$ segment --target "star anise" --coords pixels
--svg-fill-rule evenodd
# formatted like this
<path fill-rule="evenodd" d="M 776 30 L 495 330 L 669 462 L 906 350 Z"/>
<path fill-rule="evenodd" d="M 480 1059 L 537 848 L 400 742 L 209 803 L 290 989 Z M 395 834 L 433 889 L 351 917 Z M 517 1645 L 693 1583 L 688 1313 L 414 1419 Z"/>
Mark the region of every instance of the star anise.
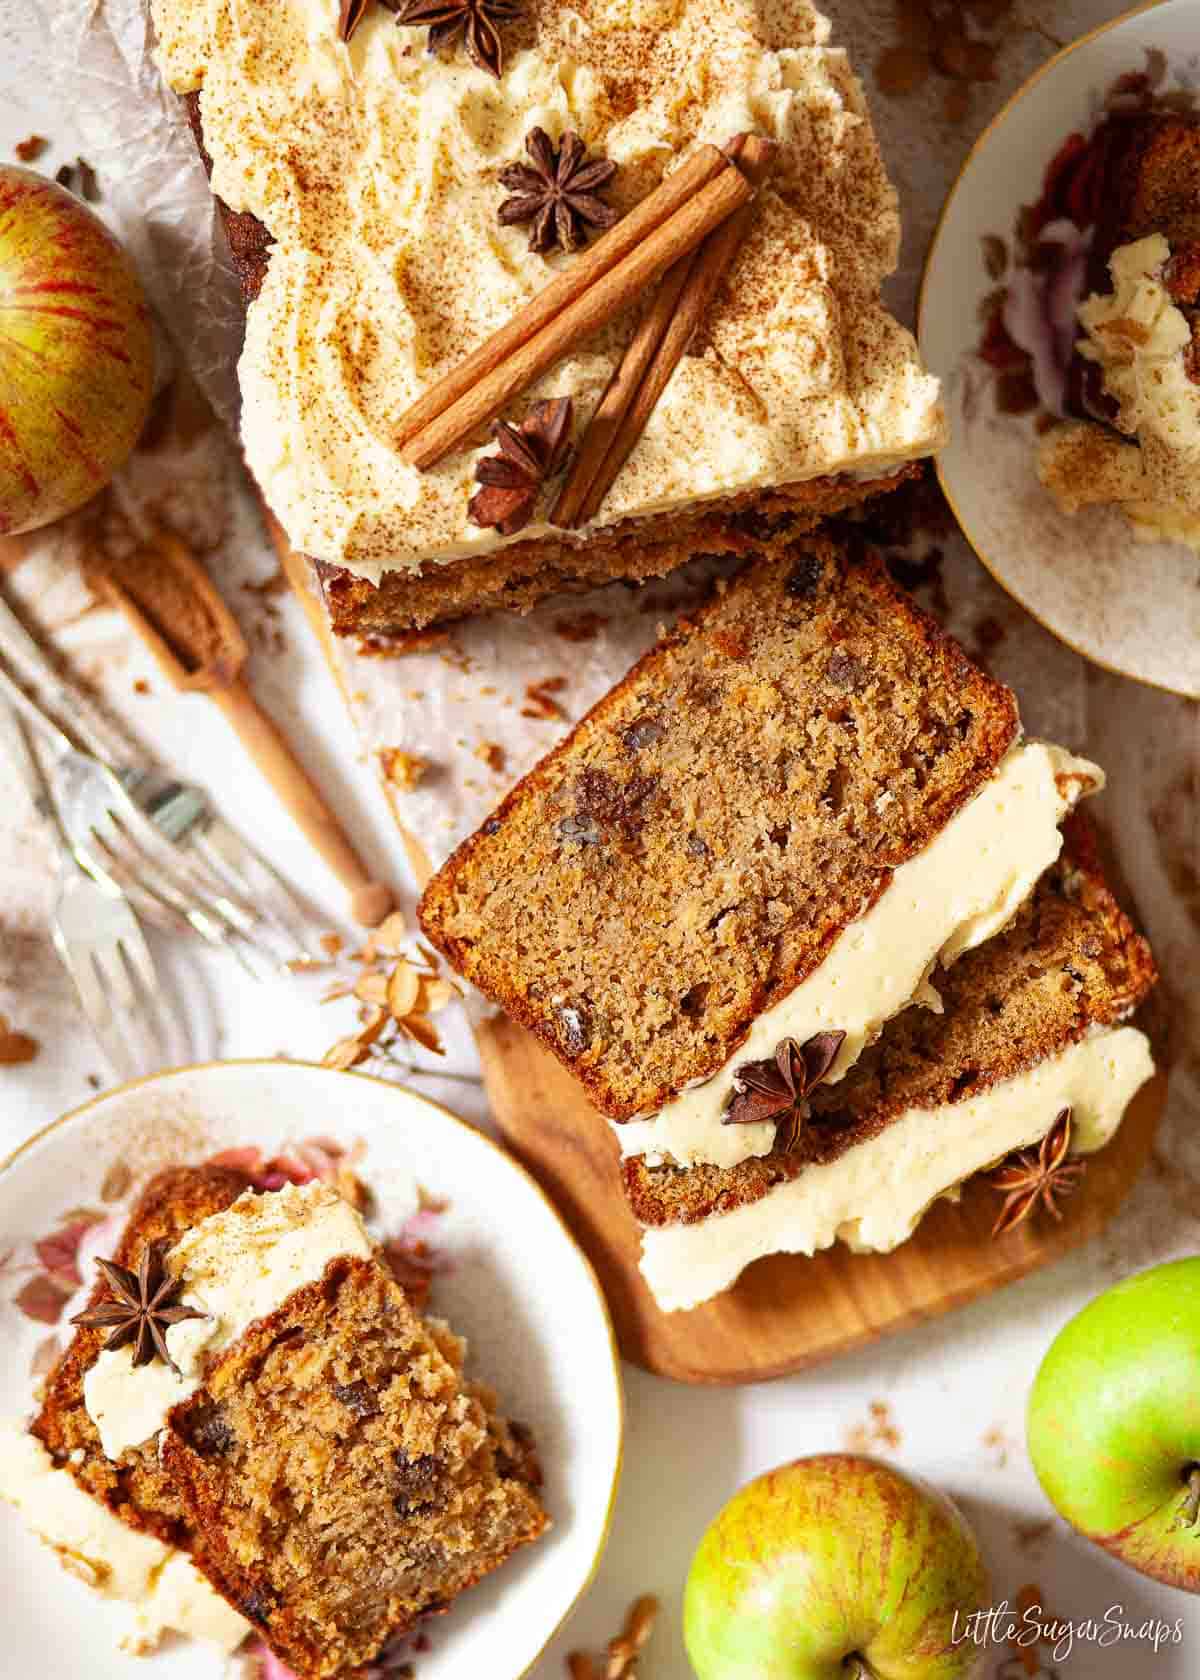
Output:
<path fill-rule="evenodd" d="M 535 403 L 519 428 L 504 420 L 495 421 L 493 431 L 500 453 L 482 457 L 476 464 L 475 478 L 484 487 L 471 498 L 468 509 L 470 519 L 476 526 L 496 529 L 503 535 L 510 535 L 521 529 L 531 519 L 541 485 L 564 465 L 569 449 L 573 409 L 571 398 L 558 398 Z"/>
<path fill-rule="evenodd" d="M 401 0 L 395 7 L 397 24 L 409 26 L 429 25 L 428 50 L 436 53 L 462 35 L 467 54 L 475 65 L 499 80 L 503 67 L 503 48 L 497 22 L 516 20 L 523 12 L 518 0 Z"/>
<path fill-rule="evenodd" d="M 137 1273 L 112 1261 L 98 1258 L 96 1264 L 117 1298 L 103 1300 L 72 1318 L 71 1323 L 85 1327 L 111 1329 L 103 1348 L 113 1350 L 134 1342 L 133 1365 L 138 1368 L 152 1361 L 156 1354 L 178 1375 L 179 1371 L 166 1346 L 165 1329 L 175 1323 L 207 1316 L 191 1307 L 175 1304 L 183 1283 L 172 1278 L 165 1268 L 160 1244 L 149 1244 L 143 1249 Z"/>
<path fill-rule="evenodd" d="M 371 0 L 340 0 L 338 24 L 338 38 L 345 43 L 349 43 L 371 4 Z"/>
<path fill-rule="evenodd" d="M 618 218 L 618 212 L 601 200 L 599 193 L 616 174 L 617 164 L 603 158 L 588 158 L 583 141 L 575 130 L 566 131 L 557 150 L 544 129 L 535 126 L 526 137 L 525 145 L 533 167 L 514 162 L 501 170 L 499 180 L 514 193 L 499 206 L 498 217 L 503 226 L 530 223 L 528 249 L 542 253 L 557 245 L 569 253 L 586 243 L 588 228 L 609 228 Z"/>
<path fill-rule="evenodd" d="M 991 1185 L 1006 1198 L 992 1231 L 993 1238 L 1013 1229 L 1031 1215 L 1040 1204 L 1058 1221 L 1063 1217 L 1055 1198 L 1067 1195 L 1075 1188 L 1085 1172 L 1085 1162 L 1067 1160 L 1071 1131 L 1071 1111 L 1069 1107 L 1060 1111 L 1053 1126 L 1043 1139 L 1038 1149 L 1019 1152 L 991 1174 Z"/>
<path fill-rule="evenodd" d="M 827 1075 L 846 1036 L 841 1030 L 817 1033 L 801 1047 L 793 1037 L 781 1040 L 773 1057 L 742 1064 L 735 1071 L 733 1092 L 721 1121 L 726 1124 L 747 1124 L 776 1121 L 775 1149 L 786 1151 L 796 1147 L 803 1122 L 809 1115 L 808 1094 Z"/>

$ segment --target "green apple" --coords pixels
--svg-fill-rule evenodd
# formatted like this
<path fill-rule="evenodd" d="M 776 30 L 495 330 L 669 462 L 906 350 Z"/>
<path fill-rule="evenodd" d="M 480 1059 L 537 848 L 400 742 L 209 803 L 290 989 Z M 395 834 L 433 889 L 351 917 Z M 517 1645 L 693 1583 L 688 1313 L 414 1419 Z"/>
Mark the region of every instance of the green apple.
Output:
<path fill-rule="evenodd" d="M 1046 1494 L 1064 1517 L 1080 1532 L 1140 1572 L 1193 1592 L 1200 1586 L 1200 1257 L 1161 1265 L 1124 1281 L 1091 1302 L 1060 1331 L 1039 1368 L 1028 1403 L 1027 1438 L 1031 1460 Z"/>
<path fill-rule="evenodd" d="M 970 1637 L 970 1619 L 986 1606 L 987 1575 L 973 1533 L 955 1507 L 934 1488 L 884 1463 L 857 1454 L 828 1454 L 797 1460 L 749 1483 L 724 1507 L 704 1535 L 689 1571 L 684 1598 L 684 1636 L 689 1658 L 700 1680 L 959 1680 L 975 1669 L 982 1652 Z"/>
<path fill-rule="evenodd" d="M 29 169 L 0 164 L 0 535 L 32 530 L 82 505 L 106 485 L 133 448 L 145 421 L 153 386 L 153 338 L 149 312 L 139 279 L 125 251 L 97 216 L 69 192 Z"/>

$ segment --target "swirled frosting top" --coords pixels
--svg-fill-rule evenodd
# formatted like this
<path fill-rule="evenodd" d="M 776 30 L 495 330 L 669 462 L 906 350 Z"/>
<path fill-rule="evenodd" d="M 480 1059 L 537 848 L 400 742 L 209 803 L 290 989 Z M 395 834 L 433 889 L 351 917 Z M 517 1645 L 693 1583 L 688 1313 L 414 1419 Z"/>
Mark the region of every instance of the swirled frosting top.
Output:
<path fill-rule="evenodd" d="M 370 578 L 547 534 L 544 505 L 514 539 L 472 526 L 466 511 L 483 436 L 424 475 L 399 459 L 394 424 L 413 400 L 523 306 L 571 256 L 530 252 L 525 228 L 499 226 L 500 170 L 524 157 L 525 134 L 539 124 L 556 140 L 569 127 L 620 167 L 607 199 L 622 212 L 640 200 L 698 144 L 756 130 L 780 142 L 780 159 L 736 262 L 593 523 L 600 525 L 771 485 L 884 469 L 937 448 L 943 425 L 936 382 L 922 369 L 911 337 L 881 307 L 878 286 L 897 260 L 898 216 L 857 81 L 808 0 L 532 0 L 519 21 L 500 24 L 506 57 L 499 81 L 471 63 L 460 45 L 429 54 L 426 29 L 401 26 L 383 4 L 372 4 L 348 46 L 337 38 L 338 0 L 152 0 L 162 68 L 177 91 L 197 90 L 214 191 L 234 210 L 253 212 L 274 239 L 264 284 L 249 308 L 241 371 L 244 446 L 257 480 L 296 548 Z M 537 397 L 572 394 L 581 428 L 637 323 L 631 310 L 553 368 L 509 410 L 517 419 Z"/>

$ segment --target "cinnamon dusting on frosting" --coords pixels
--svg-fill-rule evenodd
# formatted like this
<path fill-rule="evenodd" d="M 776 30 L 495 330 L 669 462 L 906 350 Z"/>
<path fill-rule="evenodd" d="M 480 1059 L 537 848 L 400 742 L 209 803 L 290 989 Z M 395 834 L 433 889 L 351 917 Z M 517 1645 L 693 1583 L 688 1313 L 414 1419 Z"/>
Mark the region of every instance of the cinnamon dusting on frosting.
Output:
<path fill-rule="evenodd" d="M 499 177 L 535 123 L 556 140 L 569 128 L 619 166 L 609 200 L 619 212 L 639 201 L 699 143 L 751 129 L 781 142 L 781 162 L 737 263 L 595 520 L 599 524 L 762 486 L 894 463 L 934 449 L 943 435 L 936 383 L 921 370 L 911 338 L 880 307 L 878 285 L 897 259 L 898 219 L 856 79 L 806 0 L 581 0 L 569 7 L 538 0 L 506 30 L 505 73 L 500 83 L 465 61 L 427 55 L 419 31 L 399 30 L 386 7 L 371 7 L 348 45 L 337 40 L 337 0 L 283 0 L 271 7 L 236 7 L 231 0 L 153 0 L 163 66 L 177 90 L 198 89 L 215 190 L 233 209 L 254 212 L 276 240 L 260 295 L 250 307 L 242 366 L 246 449 L 258 480 L 298 548 L 367 576 L 500 546 L 508 538 L 470 525 L 465 514 L 478 449 L 462 450 L 425 476 L 401 462 L 390 440 L 394 422 L 422 391 L 515 313 L 569 257 L 530 253 L 521 227 L 496 227 Z M 636 322 L 622 318 L 558 365 L 521 402 L 570 394 L 585 421 Z"/>

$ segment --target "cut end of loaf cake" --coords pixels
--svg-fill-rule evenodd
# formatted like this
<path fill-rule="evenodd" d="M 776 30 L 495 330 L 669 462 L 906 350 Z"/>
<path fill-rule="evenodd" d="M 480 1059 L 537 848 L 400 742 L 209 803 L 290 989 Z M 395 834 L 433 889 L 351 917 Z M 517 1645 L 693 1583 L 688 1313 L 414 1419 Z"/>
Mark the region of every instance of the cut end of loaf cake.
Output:
<path fill-rule="evenodd" d="M 1157 978 L 1149 947 L 1120 909 L 1100 874 L 1086 819 L 1077 813 L 1068 823 L 1067 847 L 1005 930 L 934 977 L 943 1012 L 913 1006 L 892 1020 L 841 1081 L 816 1087 L 810 1098 L 812 1112 L 792 1146 L 724 1169 L 701 1163 L 683 1170 L 669 1164 L 650 1167 L 641 1156 L 625 1161 L 625 1191 L 638 1220 L 650 1227 L 699 1222 L 755 1202 L 779 1186 L 880 1136 L 897 1116 L 915 1108 L 933 1110 L 975 1096 L 1055 1056 L 1093 1032 L 1125 1021 L 1144 999 Z"/>
<path fill-rule="evenodd" d="M 385 571 L 376 584 L 338 566 L 317 562 L 315 570 L 335 633 L 386 642 L 395 651 L 419 647 L 428 634 L 481 613 L 503 612 L 524 615 L 553 595 L 587 591 L 617 581 L 638 585 L 669 574 L 696 558 L 735 558 L 777 553 L 820 526 L 825 519 L 889 492 L 923 472 L 919 462 L 873 478 L 830 477 L 639 520 L 629 520 L 574 540 L 566 534 L 513 544 L 495 553 L 447 564 L 429 563 L 416 572 Z"/>
<path fill-rule="evenodd" d="M 670 632 L 521 784 L 433 878 L 419 907 L 423 930 L 465 976 L 540 1037 L 586 1086 L 600 1110 L 618 1120 L 653 1111 L 675 1092 L 721 1068 L 756 1016 L 819 965 L 840 933 L 886 890 L 893 870 L 920 851 L 991 776 L 1019 730 L 1012 693 L 986 675 L 891 583 L 877 559 L 814 539 L 752 565 L 695 617 Z"/>
<path fill-rule="evenodd" d="M 330 1262 L 321 1281 L 295 1292 L 276 1313 L 257 1322 L 217 1363 L 199 1393 L 173 1411 L 163 1442 L 163 1460 L 206 1544 L 200 1565 L 218 1590 L 260 1629 L 274 1650 L 304 1680 L 340 1676 L 377 1655 L 389 1639 L 439 1610 L 544 1531 L 548 1521 L 532 1486 L 537 1471 L 524 1436 L 497 1418 L 462 1380 L 463 1345 L 443 1324 L 418 1319 L 393 1280 L 378 1262 L 343 1258 Z"/>

